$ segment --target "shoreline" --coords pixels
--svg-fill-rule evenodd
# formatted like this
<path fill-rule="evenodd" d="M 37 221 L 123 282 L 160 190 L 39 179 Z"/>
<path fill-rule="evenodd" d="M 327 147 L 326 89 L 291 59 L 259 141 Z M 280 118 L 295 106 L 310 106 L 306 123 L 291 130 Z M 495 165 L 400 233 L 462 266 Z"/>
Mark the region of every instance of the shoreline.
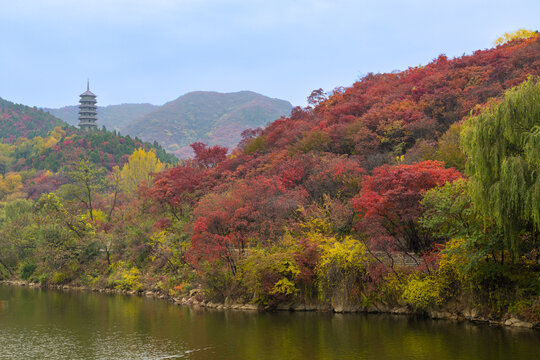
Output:
<path fill-rule="evenodd" d="M 457 322 L 468 322 L 478 325 L 487 325 L 497 327 L 540 330 L 540 323 L 532 323 L 521 320 L 508 314 L 499 319 L 480 317 L 475 309 L 462 312 L 453 312 L 446 310 L 419 311 L 403 306 L 399 307 L 377 306 L 366 307 L 356 306 L 332 308 L 328 305 L 321 305 L 297 303 L 280 304 L 274 307 L 265 307 L 255 304 L 244 304 L 227 301 L 219 303 L 203 300 L 198 300 L 198 290 L 192 290 L 188 297 L 176 298 L 159 292 L 148 290 L 139 291 L 103 288 L 91 288 L 82 286 L 66 285 L 43 285 L 20 280 L 0 280 L 0 285 L 24 287 L 64 291 L 66 292 L 77 291 L 91 292 L 114 295 L 136 296 L 153 298 L 166 301 L 175 305 L 197 308 L 220 310 L 233 310 L 257 312 L 283 311 L 296 312 L 330 312 L 338 314 L 351 313 L 378 314 L 384 314 L 410 316 L 422 316 L 430 319 Z"/>

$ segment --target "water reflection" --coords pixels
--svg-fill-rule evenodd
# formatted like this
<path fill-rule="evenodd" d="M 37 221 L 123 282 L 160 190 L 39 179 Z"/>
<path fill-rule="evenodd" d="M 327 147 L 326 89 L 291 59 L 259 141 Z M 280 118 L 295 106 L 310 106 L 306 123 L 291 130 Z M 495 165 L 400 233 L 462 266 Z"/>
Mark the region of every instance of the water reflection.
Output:
<path fill-rule="evenodd" d="M 165 302 L 152 299 L 87 293 L 66 293 L 36 289 L 8 287 L 0 287 L 0 304 L 8 304 L 0 308 L 0 358 L 13 359 L 189 359 L 199 360 L 220 359 L 406 359 L 534 359 L 540 352 L 540 331 L 512 331 L 468 324 L 456 324 L 440 321 L 381 315 L 309 313 L 250 313 L 231 311 L 197 310 L 171 305 Z"/>
<path fill-rule="evenodd" d="M 0 315 L 2 315 L 7 307 L 8 306 L 8 302 L 4 300 L 0 300 Z"/>

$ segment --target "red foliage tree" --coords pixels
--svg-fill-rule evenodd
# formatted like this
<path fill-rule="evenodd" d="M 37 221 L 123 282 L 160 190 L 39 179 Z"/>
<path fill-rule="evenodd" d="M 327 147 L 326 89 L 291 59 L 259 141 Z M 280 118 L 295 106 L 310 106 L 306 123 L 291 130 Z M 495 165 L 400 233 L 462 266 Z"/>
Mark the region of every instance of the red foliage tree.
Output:
<path fill-rule="evenodd" d="M 288 190 L 278 177 L 266 178 L 259 177 L 234 183 L 229 190 L 218 193 L 214 192 L 209 194 L 200 200 L 194 212 L 196 220 L 193 230 L 192 243 L 189 252 L 189 257 L 194 264 L 206 261 L 225 260 L 234 273 L 236 261 L 251 243 L 270 243 L 280 238 L 283 233 L 285 223 L 305 200 L 308 195 L 301 189 Z"/>
<path fill-rule="evenodd" d="M 45 172 L 41 172 L 34 178 L 30 180 L 25 184 L 23 188 L 23 192 L 27 193 L 29 199 L 35 200 L 39 198 L 42 194 L 54 192 L 60 188 L 64 184 L 68 183 L 68 179 L 60 174 L 54 174 Z"/>
<path fill-rule="evenodd" d="M 259 136 L 263 134 L 263 129 L 259 128 L 253 129 L 250 128 L 243 131 L 242 130 L 241 136 L 241 140 L 238 145 L 238 149 L 239 148 L 243 150 L 250 140 Z"/>
<path fill-rule="evenodd" d="M 219 163 L 226 159 L 226 157 L 228 150 L 226 147 L 216 146 L 209 147 L 205 144 L 201 142 L 197 142 L 190 145 L 195 153 L 195 162 L 203 166 L 203 167 L 210 168 L 215 166 Z"/>
<path fill-rule="evenodd" d="M 192 206 L 198 198 L 200 194 L 200 190 L 207 179 L 208 170 L 198 167 L 194 167 L 189 164 L 183 164 L 174 168 L 166 169 L 155 176 L 152 187 L 148 191 L 148 196 L 160 204 L 168 207 L 171 211 L 173 215 L 177 217 L 182 214 L 184 205 Z"/>
<path fill-rule="evenodd" d="M 422 212 L 420 201 L 424 192 L 429 189 L 461 177 L 460 173 L 454 169 L 445 169 L 442 162 L 432 161 L 426 161 L 410 165 L 389 166 L 385 165 L 374 169 L 373 174 L 364 178 L 363 186 L 359 195 L 352 200 L 352 204 L 360 217 L 359 228 L 367 233 L 370 238 L 371 245 L 377 250 L 392 251 L 405 251 L 422 252 L 431 248 L 432 240 L 418 225 L 418 220 Z"/>
<path fill-rule="evenodd" d="M 295 254 L 295 259 L 298 265 L 300 272 L 297 276 L 297 278 L 305 288 L 304 290 L 311 288 L 314 283 L 316 278 L 315 273 L 315 269 L 317 265 L 321 255 L 321 249 L 318 243 L 312 242 L 307 239 L 300 239 L 298 249 Z"/>

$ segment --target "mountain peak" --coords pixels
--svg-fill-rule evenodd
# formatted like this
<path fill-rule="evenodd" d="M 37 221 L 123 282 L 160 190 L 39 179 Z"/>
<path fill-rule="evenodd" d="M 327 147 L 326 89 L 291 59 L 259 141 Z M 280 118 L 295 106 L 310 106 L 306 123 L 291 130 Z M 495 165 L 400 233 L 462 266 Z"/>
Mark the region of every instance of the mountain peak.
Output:
<path fill-rule="evenodd" d="M 264 126 L 269 122 L 279 118 L 290 113 L 292 106 L 288 101 L 270 98 L 252 91 L 242 91 L 230 93 L 224 93 L 213 91 L 192 91 L 181 96 L 148 113 L 129 123 L 123 130 L 126 133 L 148 141 L 156 140 L 169 151 L 181 157 L 189 156 L 192 152 L 188 145 L 199 140 L 210 145 L 218 145 L 233 148 L 241 140 L 241 132 L 246 129 Z"/>

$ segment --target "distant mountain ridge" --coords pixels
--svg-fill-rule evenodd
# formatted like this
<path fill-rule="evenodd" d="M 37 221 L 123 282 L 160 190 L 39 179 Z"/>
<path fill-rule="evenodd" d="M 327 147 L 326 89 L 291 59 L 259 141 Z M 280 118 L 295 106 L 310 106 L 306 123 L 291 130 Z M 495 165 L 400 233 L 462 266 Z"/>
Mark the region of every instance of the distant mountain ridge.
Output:
<path fill-rule="evenodd" d="M 169 151 L 181 157 L 191 155 L 190 143 L 201 141 L 211 145 L 225 146 L 230 149 L 236 146 L 241 138 L 241 132 L 246 129 L 264 126 L 268 123 L 281 117 L 289 115 L 292 109 L 291 102 L 267 97 L 251 91 L 243 91 L 231 93 L 223 93 L 207 91 L 198 91 L 188 93 L 131 122 L 123 129 L 125 133 L 149 141 L 155 140 Z"/>
<path fill-rule="evenodd" d="M 156 141 L 168 151 L 180 157 L 186 157 L 191 155 L 189 144 L 199 141 L 212 145 L 226 146 L 230 149 L 234 148 L 240 140 L 242 131 L 249 128 L 263 127 L 268 123 L 279 118 L 290 114 L 292 106 L 288 101 L 270 98 L 251 91 L 243 91 L 232 93 L 223 93 L 208 91 L 194 91 L 186 94 L 161 106 L 146 104 L 126 104 L 98 107 L 98 127 L 104 126 L 110 130 L 117 130 L 123 134 L 139 138 L 145 141 Z M 78 125 L 78 106 L 68 106 L 57 109 L 43 109 L 72 125 Z"/>
<path fill-rule="evenodd" d="M 132 104 L 127 104 L 111 105 L 103 107 L 98 106 L 98 128 L 104 126 L 109 130 L 115 130 L 119 131 L 129 122 L 158 108 L 159 106 L 146 103 L 138 104 L 134 103 Z M 60 108 L 44 108 L 42 109 L 63 120 L 69 124 L 74 126 L 78 125 L 78 105 L 73 105 Z"/>

